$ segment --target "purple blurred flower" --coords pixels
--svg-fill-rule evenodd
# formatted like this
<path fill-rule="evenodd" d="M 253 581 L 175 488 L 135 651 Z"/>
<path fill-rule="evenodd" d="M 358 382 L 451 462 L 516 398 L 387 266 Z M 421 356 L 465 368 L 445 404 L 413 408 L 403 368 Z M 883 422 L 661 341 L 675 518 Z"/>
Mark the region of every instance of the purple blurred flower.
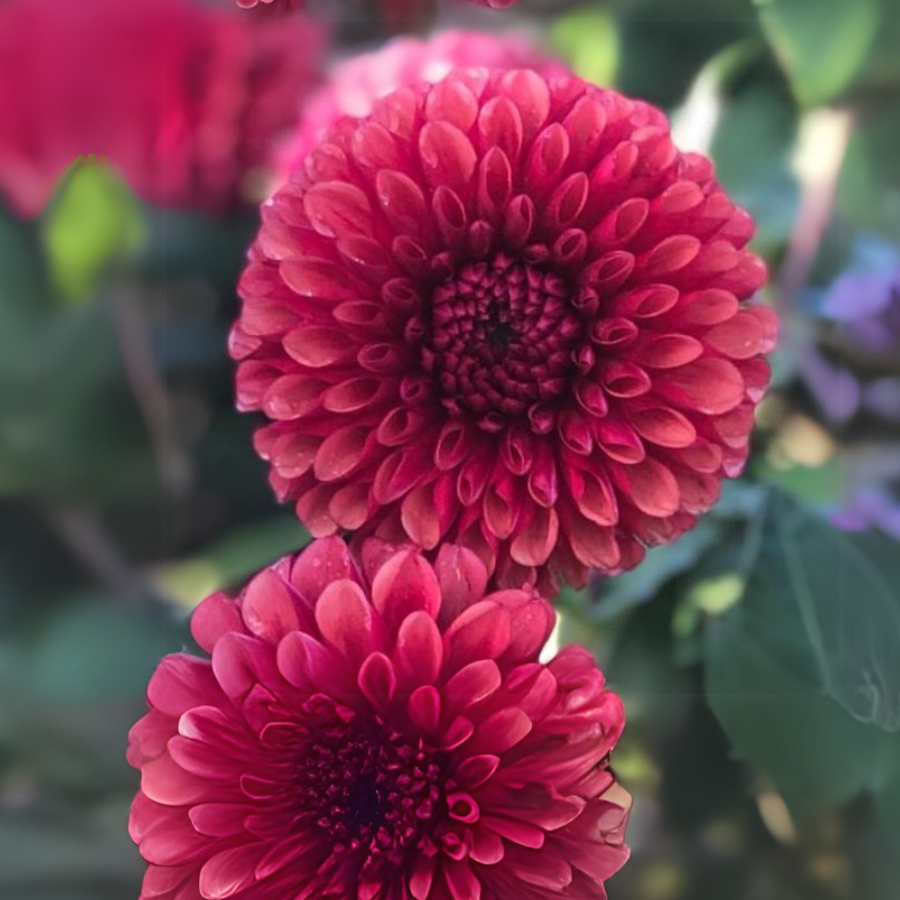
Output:
<path fill-rule="evenodd" d="M 889 268 L 868 272 L 848 272 L 839 277 L 828 292 L 823 303 L 823 312 L 840 324 L 850 339 L 861 351 L 881 355 L 900 351 L 900 263 Z"/>
<path fill-rule="evenodd" d="M 838 528 L 845 531 L 863 531 L 876 526 L 887 534 L 900 539 L 900 501 L 881 486 L 868 485 L 861 487 L 853 493 L 844 505 L 832 514 L 831 521 Z"/>

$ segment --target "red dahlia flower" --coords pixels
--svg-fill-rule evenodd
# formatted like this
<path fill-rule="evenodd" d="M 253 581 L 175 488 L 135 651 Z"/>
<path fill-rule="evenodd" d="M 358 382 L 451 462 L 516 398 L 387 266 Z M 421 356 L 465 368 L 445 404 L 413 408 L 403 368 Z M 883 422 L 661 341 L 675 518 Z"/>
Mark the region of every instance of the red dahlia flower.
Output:
<path fill-rule="evenodd" d="M 219 210 L 242 198 L 255 173 L 270 162 L 275 137 L 296 122 L 298 97 L 312 85 L 321 37 L 318 28 L 299 16 L 286 22 L 254 21 L 232 8 L 222 10 L 182 0 L 7 0 L 0 3 L 0 190 L 18 211 L 31 216 L 43 208 L 63 171 L 81 155 L 95 154 L 111 161 L 144 199 L 161 205 Z"/>
<path fill-rule="evenodd" d="M 302 165 L 307 155 L 321 143 L 327 131 L 345 116 L 364 117 L 370 115 L 375 101 L 403 86 L 414 86 L 421 82 L 436 83 L 444 79 L 455 68 L 479 67 L 488 68 L 532 68 L 546 76 L 565 71 L 562 63 L 544 56 L 526 35 L 506 34 L 501 37 L 478 32 L 447 30 L 425 41 L 415 38 L 400 38 L 392 41 L 377 51 L 354 57 L 336 68 L 324 86 L 310 97 L 304 108 L 299 125 L 281 158 L 281 176 L 285 180 Z"/>
<path fill-rule="evenodd" d="M 142 770 L 141 788 L 133 805 L 129 830 L 149 864 L 141 900 L 219 900 L 223 898 L 313 900 L 603 900 L 603 883 L 629 856 L 623 840 L 630 799 L 616 784 L 607 759 L 623 728 L 623 708 L 585 650 L 566 648 L 545 666 L 537 657 L 553 623 L 552 607 L 531 591 L 509 590 L 483 596 L 487 571 L 470 551 L 444 546 L 433 568 L 417 551 L 367 543 L 361 572 L 339 538 L 317 542 L 296 558 L 286 558 L 253 579 L 235 602 L 218 593 L 199 606 L 191 622 L 196 641 L 213 656 L 211 662 L 178 653 L 163 660 L 148 686 L 150 711 L 130 732 L 129 761 Z"/>
<path fill-rule="evenodd" d="M 760 354 L 772 348 L 777 324 L 768 308 L 744 303 L 766 280 L 763 263 L 745 248 L 754 224 L 720 189 L 708 159 L 676 150 L 660 110 L 569 76 L 546 79 L 533 71 L 468 70 L 432 86 L 407 87 L 377 102 L 368 120 L 340 122 L 297 174 L 262 208 L 263 223 L 239 287 L 244 307 L 232 335 L 240 409 L 263 411 L 271 421 L 256 434 L 256 449 L 271 465 L 271 483 L 281 500 L 295 500 L 298 514 L 316 536 L 347 528 L 433 548 L 444 540 L 476 550 L 505 587 L 539 576 L 546 592 L 559 580 L 582 583 L 589 565 L 610 573 L 637 564 L 645 546 L 673 540 L 716 500 L 722 478 L 741 472 L 754 412 L 770 373 Z"/>

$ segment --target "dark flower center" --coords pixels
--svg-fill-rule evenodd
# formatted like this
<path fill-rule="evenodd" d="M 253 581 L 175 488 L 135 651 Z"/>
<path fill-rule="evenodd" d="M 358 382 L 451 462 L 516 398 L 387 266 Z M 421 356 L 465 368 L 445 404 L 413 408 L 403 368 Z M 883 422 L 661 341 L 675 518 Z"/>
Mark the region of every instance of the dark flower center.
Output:
<path fill-rule="evenodd" d="M 297 785 L 304 818 L 316 825 L 341 853 L 352 855 L 352 867 L 361 874 L 383 861 L 395 866 L 402 863 L 408 851 L 420 848 L 445 810 L 442 787 L 445 775 L 445 766 L 441 757 L 425 747 L 420 739 L 411 739 L 390 730 L 378 722 L 331 709 L 331 715 L 319 719 L 309 731 L 300 762 Z"/>
<path fill-rule="evenodd" d="M 522 418 L 534 405 L 552 401 L 566 392 L 574 369 L 573 350 L 579 345 L 584 326 L 570 307 L 570 290 L 564 279 L 501 253 L 487 261 L 468 265 L 437 286 L 432 297 L 430 333 L 423 347 L 424 368 L 435 377 L 444 406 L 455 414 L 471 413 L 483 421 Z"/>

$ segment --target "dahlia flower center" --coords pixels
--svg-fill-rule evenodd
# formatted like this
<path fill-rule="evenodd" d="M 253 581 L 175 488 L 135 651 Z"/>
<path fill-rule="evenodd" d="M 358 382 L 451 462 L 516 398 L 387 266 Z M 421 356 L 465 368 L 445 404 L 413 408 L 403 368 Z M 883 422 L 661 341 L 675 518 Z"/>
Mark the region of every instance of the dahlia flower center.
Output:
<path fill-rule="evenodd" d="M 319 722 L 309 733 L 309 741 L 303 749 L 298 781 L 304 817 L 310 819 L 339 848 L 354 854 L 356 864 L 363 868 L 370 867 L 382 859 L 393 864 L 400 863 L 408 850 L 417 848 L 430 832 L 442 809 L 444 770 L 439 757 L 423 746 L 421 740 L 412 740 L 387 729 L 376 721 L 345 720 L 337 715 L 331 722 Z"/>
<path fill-rule="evenodd" d="M 570 308 L 570 288 L 560 277 L 500 253 L 490 260 L 465 266 L 434 289 L 431 310 L 431 330 L 422 355 L 425 367 L 436 379 L 444 406 L 455 413 L 470 412 L 482 417 L 520 418 L 532 407 L 565 394 L 574 368 L 573 353 L 582 333 L 582 323 Z"/>

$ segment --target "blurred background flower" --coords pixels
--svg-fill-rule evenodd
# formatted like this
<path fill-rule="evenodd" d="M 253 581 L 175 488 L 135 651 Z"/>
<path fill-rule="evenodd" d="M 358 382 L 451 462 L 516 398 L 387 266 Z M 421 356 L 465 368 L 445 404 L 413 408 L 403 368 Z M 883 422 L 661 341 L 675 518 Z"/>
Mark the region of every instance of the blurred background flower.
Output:
<path fill-rule="evenodd" d="M 260 171 L 268 164 L 274 138 L 297 121 L 299 99 L 318 77 L 317 59 L 325 41 L 320 29 L 298 15 L 282 22 L 247 18 L 231 7 L 218 10 L 190 0 L 137 0 L 126 5 L 110 0 L 5 0 L 0 6 L 0 111 L 4 124 L 0 142 L 0 187 L 13 207 L 28 216 L 41 212 L 63 172 L 77 157 L 90 154 L 108 159 L 140 197 L 159 206 L 220 210 L 238 201 L 249 202 L 260 197 Z"/>
<path fill-rule="evenodd" d="M 185 616 L 208 592 L 237 587 L 253 572 L 309 539 L 290 511 L 278 509 L 250 441 L 255 422 L 234 410 L 234 372 L 226 351 L 227 331 L 239 311 L 234 288 L 259 221 L 253 201 L 268 194 L 278 177 L 270 163 L 308 123 L 295 124 L 318 88 L 338 92 L 357 55 L 379 51 L 403 26 L 420 42 L 435 28 L 515 35 L 594 82 L 651 100 L 670 115 L 679 147 L 711 154 L 720 184 L 759 224 L 752 246 L 774 275 L 763 299 L 777 309 L 783 330 L 769 394 L 759 407 L 748 469 L 695 528 L 622 577 L 593 579 L 584 591 L 563 591 L 557 642 L 578 641 L 590 648 L 625 705 L 629 725 L 618 746 L 614 773 L 636 798 L 628 835 L 634 859 L 608 882 L 609 896 L 650 900 L 894 900 L 900 872 L 900 617 L 897 516 L 900 488 L 896 290 L 900 227 L 900 2 L 887 0 L 522 0 L 504 11 L 441 0 L 402 21 L 387 21 L 377 4 L 313 0 L 284 16 L 238 9 L 232 0 L 136 3 L 0 0 L 0 654 L 0 896 L 26 900 L 114 900 L 138 896 L 143 865 L 124 828 L 136 781 L 124 758 L 127 728 L 144 713 L 146 681 L 164 654 L 192 647 Z"/>

